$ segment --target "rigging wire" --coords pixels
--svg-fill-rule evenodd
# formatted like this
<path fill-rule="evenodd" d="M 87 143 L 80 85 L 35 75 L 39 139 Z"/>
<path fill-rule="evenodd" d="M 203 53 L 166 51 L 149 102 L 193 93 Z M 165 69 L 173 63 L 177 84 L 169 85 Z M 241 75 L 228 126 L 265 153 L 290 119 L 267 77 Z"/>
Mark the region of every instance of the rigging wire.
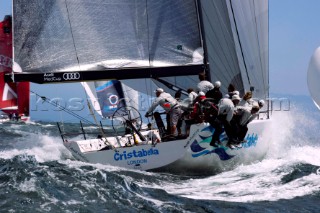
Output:
<path fill-rule="evenodd" d="M 38 97 L 40 98 L 45 102 L 53 106 L 58 108 L 63 111 L 77 118 L 82 121 L 95 126 L 96 124 L 77 114 L 63 106 L 62 106 L 57 102 L 55 102 L 44 96 L 42 96 L 32 91 L 29 91 L 34 94 Z"/>
<path fill-rule="evenodd" d="M 66 9 L 67 11 L 68 19 L 70 27 L 70 30 L 72 38 L 73 44 L 75 51 L 76 58 L 78 63 L 79 69 L 80 70 L 81 70 L 80 65 L 79 58 L 77 53 L 77 49 L 75 43 L 74 35 L 72 30 L 71 19 L 70 21 L 69 11 L 67 3 L 67 0 L 65 0 Z"/>
<path fill-rule="evenodd" d="M 146 0 L 146 17 L 147 29 L 147 33 L 148 39 L 147 37 L 148 45 L 148 54 L 149 66 L 151 66 L 150 50 L 150 37 L 149 33 L 150 35 L 149 28 L 149 21 L 148 6 L 148 1 Z"/>

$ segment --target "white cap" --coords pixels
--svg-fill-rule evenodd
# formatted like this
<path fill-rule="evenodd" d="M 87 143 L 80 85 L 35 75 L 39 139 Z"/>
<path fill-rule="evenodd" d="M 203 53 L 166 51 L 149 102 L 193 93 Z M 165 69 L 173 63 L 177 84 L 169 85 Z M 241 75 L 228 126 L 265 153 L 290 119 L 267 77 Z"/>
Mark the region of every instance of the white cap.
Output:
<path fill-rule="evenodd" d="M 259 109 L 261 108 L 259 106 L 255 101 L 252 106 L 252 108 Z"/>
<path fill-rule="evenodd" d="M 265 101 L 263 100 L 259 100 L 258 103 L 260 107 L 263 107 L 265 103 Z"/>
<path fill-rule="evenodd" d="M 220 81 L 216 81 L 215 83 L 214 81 L 214 87 L 216 88 L 220 88 L 221 86 L 221 82 Z"/>
<path fill-rule="evenodd" d="M 161 88 L 157 88 L 155 92 L 160 92 L 161 93 L 165 91 Z"/>
<path fill-rule="evenodd" d="M 240 95 L 239 91 L 235 90 L 233 93 L 234 95 L 238 95 L 239 96 Z"/>
<path fill-rule="evenodd" d="M 232 98 L 232 100 L 239 100 L 240 102 L 240 98 L 239 95 L 233 95 Z"/>
<path fill-rule="evenodd" d="M 224 98 L 230 98 L 229 94 L 225 94 Z"/>
<path fill-rule="evenodd" d="M 200 96 L 205 96 L 205 93 L 201 91 L 199 93 Z"/>

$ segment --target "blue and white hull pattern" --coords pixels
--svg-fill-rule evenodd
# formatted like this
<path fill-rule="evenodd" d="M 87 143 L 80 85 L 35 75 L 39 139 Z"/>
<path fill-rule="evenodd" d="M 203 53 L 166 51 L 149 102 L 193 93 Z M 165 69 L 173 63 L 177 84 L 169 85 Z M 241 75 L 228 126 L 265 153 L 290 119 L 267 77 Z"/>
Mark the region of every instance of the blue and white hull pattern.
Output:
<path fill-rule="evenodd" d="M 72 141 L 64 140 L 64 144 L 77 160 L 92 163 L 104 164 L 132 169 L 148 170 L 170 166 L 178 167 L 178 169 L 214 170 L 220 167 L 226 168 L 232 166 L 249 163 L 257 160 L 261 160 L 265 155 L 268 149 L 271 138 L 269 124 L 272 122 L 269 120 L 255 120 L 249 124 L 249 130 L 245 138 L 247 142 L 242 144 L 242 148 L 231 149 L 225 146 L 228 139 L 224 132 L 220 138 L 222 144 L 217 147 L 210 146 L 211 139 L 214 129 L 207 123 L 196 124 L 191 126 L 190 134 L 186 139 L 176 140 L 165 142 L 161 142 L 154 145 L 149 140 L 147 144 L 136 145 L 129 147 L 123 146 L 127 141 L 132 139 L 132 135 L 119 136 L 115 137 L 107 137 L 107 141 L 115 147 L 114 149 L 102 149 L 106 147 L 104 139 L 92 139 L 77 141 Z M 148 135 L 150 131 L 141 132 L 144 136 Z"/>

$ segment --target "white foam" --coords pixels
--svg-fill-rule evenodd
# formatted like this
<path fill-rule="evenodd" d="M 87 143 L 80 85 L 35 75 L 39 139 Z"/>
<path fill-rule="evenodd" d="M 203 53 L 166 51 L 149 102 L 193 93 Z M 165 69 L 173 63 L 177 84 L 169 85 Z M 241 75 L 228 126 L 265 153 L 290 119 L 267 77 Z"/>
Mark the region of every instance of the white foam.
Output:
<path fill-rule="evenodd" d="M 310 164 L 316 166 L 320 166 L 320 158 L 319 129 L 315 130 L 309 129 L 314 126 L 319 126 L 319 121 L 312 117 L 308 116 L 305 112 L 294 109 L 290 112 L 275 113 L 273 116 L 272 129 L 273 135 L 270 148 L 265 159 L 260 162 L 254 163 L 250 165 L 243 165 L 238 167 L 233 170 L 224 172 L 217 175 L 201 179 L 191 179 L 178 182 L 164 182 L 160 185 L 149 185 L 149 187 L 160 188 L 165 190 L 169 193 L 194 199 L 217 200 L 236 202 L 275 201 L 281 199 L 292 199 L 299 196 L 303 196 L 311 194 L 315 192 L 319 192 L 320 176 L 313 172 L 299 175 L 292 180 L 287 182 L 283 180 L 292 174 L 293 170 L 304 164 Z"/>
<path fill-rule="evenodd" d="M 28 180 L 23 181 L 25 182 L 20 183 L 20 185 L 18 187 L 19 190 L 23 192 L 35 192 L 37 191 L 35 182 L 36 182 L 35 178 L 32 178 Z"/>
<path fill-rule="evenodd" d="M 63 156 L 67 156 L 71 157 L 71 155 L 67 149 L 63 145 L 61 138 L 57 137 L 51 137 L 51 136 L 32 133 L 25 134 L 25 133 L 18 130 L 14 132 L 16 133 L 21 134 L 25 137 L 19 137 L 13 141 L 11 145 L 15 148 L 1 151 L 1 158 L 10 159 L 18 155 L 27 155 L 34 156 L 38 162 L 42 162 L 62 159 Z"/>

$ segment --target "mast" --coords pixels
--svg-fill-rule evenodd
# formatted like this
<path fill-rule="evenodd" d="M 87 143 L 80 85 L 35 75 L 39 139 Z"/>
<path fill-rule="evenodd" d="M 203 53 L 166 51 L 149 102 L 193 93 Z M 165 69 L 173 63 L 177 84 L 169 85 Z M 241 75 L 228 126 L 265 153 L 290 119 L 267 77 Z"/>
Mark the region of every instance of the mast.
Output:
<path fill-rule="evenodd" d="M 205 35 L 205 31 L 203 23 L 203 16 L 201 6 L 202 8 L 201 1 L 202 0 L 195 0 L 196 8 L 197 6 L 198 21 L 199 23 L 200 31 L 199 31 L 202 44 L 202 45 L 204 52 L 203 56 L 204 58 L 204 68 L 206 75 L 207 80 L 211 82 L 212 80 L 210 70 L 210 68 L 208 64 L 208 59 L 207 48 Z"/>

